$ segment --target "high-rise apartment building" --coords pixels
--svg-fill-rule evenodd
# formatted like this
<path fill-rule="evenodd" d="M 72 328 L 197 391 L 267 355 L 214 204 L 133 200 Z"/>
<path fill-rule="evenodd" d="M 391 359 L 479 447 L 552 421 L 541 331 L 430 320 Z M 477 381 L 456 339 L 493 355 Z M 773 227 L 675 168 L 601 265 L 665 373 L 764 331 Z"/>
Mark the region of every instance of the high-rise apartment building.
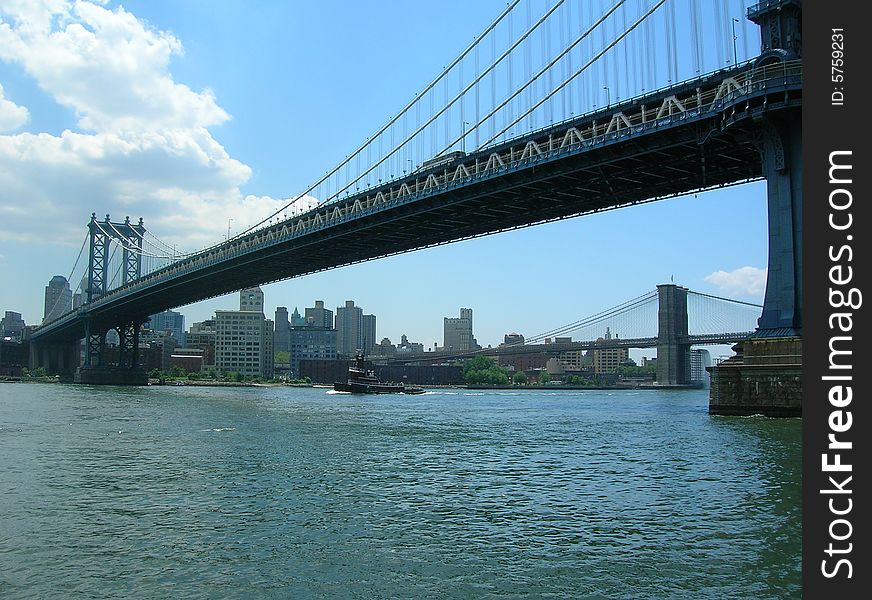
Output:
<path fill-rule="evenodd" d="M 337 356 L 337 331 L 332 328 L 313 325 L 306 325 L 302 326 L 290 326 L 290 361 L 292 376 L 300 377 L 300 360 L 335 360 Z"/>
<path fill-rule="evenodd" d="M 289 352 L 289 336 L 290 326 L 288 311 L 287 307 L 276 307 L 275 316 L 275 324 L 274 347 L 274 352 Z"/>
<path fill-rule="evenodd" d="M 170 335 L 176 340 L 178 347 L 186 347 L 185 317 L 181 313 L 170 310 L 169 310 L 149 316 L 149 323 L 148 327 L 154 331 L 160 333 L 170 332 Z"/>
<path fill-rule="evenodd" d="M 49 284 L 45 287 L 44 306 L 44 317 L 43 322 L 48 322 L 58 317 L 71 310 L 72 304 L 72 292 L 66 278 L 60 275 L 56 275 L 50 280 Z"/>
<path fill-rule="evenodd" d="M 363 312 L 361 308 L 354 305 L 354 300 L 347 300 L 344 307 L 336 307 L 335 328 L 337 331 L 337 351 L 339 355 L 348 356 L 354 356 L 358 350 L 362 350 L 362 328 Z"/>
<path fill-rule="evenodd" d="M 324 302 L 321 300 L 316 300 L 314 307 L 305 308 L 304 312 L 305 316 L 304 320 L 306 325 L 312 325 L 322 327 L 332 328 L 334 325 L 333 311 L 324 308 Z"/>
<path fill-rule="evenodd" d="M 365 355 L 370 355 L 372 354 L 376 344 L 376 337 L 377 333 L 376 328 L 376 316 L 371 314 L 369 315 L 362 315 L 361 328 L 361 336 L 360 347 L 362 348 Z"/>
<path fill-rule="evenodd" d="M 274 374 L 274 367 L 275 363 L 274 358 L 275 351 L 274 344 L 274 321 L 265 318 L 262 322 L 262 336 L 261 347 L 262 351 L 261 358 L 261 373 L 262 377 L 269 379 L 273 378 Z"/>

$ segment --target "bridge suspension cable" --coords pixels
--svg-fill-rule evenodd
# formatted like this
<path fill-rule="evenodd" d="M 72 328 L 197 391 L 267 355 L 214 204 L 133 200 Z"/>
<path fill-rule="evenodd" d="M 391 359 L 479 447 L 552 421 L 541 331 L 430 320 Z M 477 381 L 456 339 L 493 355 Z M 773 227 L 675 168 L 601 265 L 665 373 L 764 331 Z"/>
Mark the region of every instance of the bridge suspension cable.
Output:
<path fill-rule="evenodd" d="M 310 193 L 336 173 L 344 166 L 350 163 L 352 159 L 369 146 L 371 140 L 379 137 L 393 125 L 412 107 L 416 104 L 423 95 L 429 92 L 458 64 L 474 49 L 478 46 L 480 40 L 487 36 L 505 17 L 511 13 L 521 0 L 512 0 L 509 4 L 492 23 L 488 25 L 482 33 L 475 37 L 473 42 L 465 49 L 429 84 L 420 92 L 416 94 L 396 116 L 388 120 L 388 122 L 336 166 L 301 194 L 266 218 L 236 236 L 240 237 L 252 231 L 288 209 L 297 201 Z"/>
<path fill-rule="evenodd" d="M 622 40 L 657 9 L 667 1 L 665 0 L 657 0 L 659 1 L 632 25 L 589 60 L 571 76 L 541 99 L 484 143 L 485 147 L 493 142 L 534 111 L 569 84 L 576 77 L 581 74 Z M 570 46 L 554 59 L 523 87 L 529 85 L 567 53 L 579 42 L 590 33 L 593 29 L 589 29 Z M 513 98 L 521 91 L 519 90 L 509 98 Z"/>
<path fill-rule="evenodd" d="M 67 278 L 68 283 L 72 284 L 75 273 L 83 254 L 84 249 L 88 242 L 90 236 L 86 235 L 81 246 L 69 275 Z M 45 317 L 54 314 L 62 298 L 63 294 L 58 294 L 56 299 L 50 310 L 46 311 Z M 73 293 L 80 291 L 81 283 L 74 289 Z"/>
<path fill-rule="evenodd" d="M 633 338 L 648 337 L 656 334 L 656 325 L 652 331 L 650 325 L 649 310 L 652 306 L 656 313 L 657 297 L 657 291 L 655 290 L 566 325 L 526 339 L 524 343 L 535 343 L 540 342 L 548 338 L 582 331 L 587 332 L 586 336 L 587 340 L 595 340 L 605 332 L 605 327 L 610 325 L 616 334 Z M 628 317 L 621 320 L 619 325 L 616 320 L 620 317 Z M 646 315 L 641 319 L 637 318 L 643 314 Z M 646 319 L 649 324 L 642 324 Z M 656 314 L 653 320 L 656 324 Z"/>
<path fill-rule="evenodd" d="M 762 306 L 758 304 L 716 296 L 689 290 L 687 295 L 688 309 L 688 331 L 690 335 L 705 335 L 732 332 L 750 332 L 756 329 L 757 321 L 762 311 Z"/>
<path fill-rule="evenodd" d="M 560 0 L 532 26 L 494 62 L 489 66 L 470 83 L 414 132 L 397 145 L 393 147 L 390 151 L 351 181 L 347 183 L 333 195 L 320 202 L 320 206 L 338 198 L 341 193 L 360 181 L 388 160 L 408 143 L 446 112 L 459 100 L 489 74 L 539 27 L 555 11 L 563 4 L 564 0 Z M 468 134 L 465 133 L 444 148 L 436 155 L 441 154 L 466 138 Z M 474 130 L 495 113 L 491 112 L 486 118 L 477 120 Z M 626 0 L 619 0 L 618 5 L 622 4 Z"/>
<path fill-rule="evenodd" d="M 602 0 L 586 3 L 558 0 L 512 0 L 445 68 L 370 136 L 303 191 L 267 217 L 226 241 L 236 240 L 265 225 L 288 219 L 288 210 L 293 215 L 360 193 L 364 194 L 419 171 L 466 154 L 468 143 L 476 150 L 514 137 L 519 130 L 532 131 L 557 122 L 564 122 L 656 88 L 689 74 L 695 77 L 708 66 L 709 47 L 716 42 L 701 34 L 699 23 L 732 19 L 743 14 L 738 2 L 716 8 L 697 0 Z M 145 274 L 199 253 L 184 253 L 147 231 L 136 242 L 121 242 L 127 250 L 141 258 Z M 114 239 L 124 239 L 113 225 L 104 230 Z M 718 68 L 723 68 L 723 47 L 714 53 Z M 718 32 L 728 31 L 725 23 L 718 22 Z M 691 33 L 687 36 L 677 36 L 678 29 Z M 678 58 L 687 57 L 689 69 Z M 668 2 L 668 11 L 659 9 Z"/>

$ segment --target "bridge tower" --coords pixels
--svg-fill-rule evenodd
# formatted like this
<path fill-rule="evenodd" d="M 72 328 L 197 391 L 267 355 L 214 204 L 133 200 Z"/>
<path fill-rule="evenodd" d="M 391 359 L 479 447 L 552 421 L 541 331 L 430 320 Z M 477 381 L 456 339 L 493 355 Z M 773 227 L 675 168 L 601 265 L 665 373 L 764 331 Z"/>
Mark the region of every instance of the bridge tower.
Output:
<path fill-rule="evenodd" d="M 76 372 L 74 380 L 78 383 L 105 384 L 147 384 L 147 375 L 139 366 L 139 333 L 142 321 L 138 318 L 124 319 L 120 322 L 109 323 L 95 318 L 89 318 L 85 323 L 85 348 L 83 364 Z M 111 222 L 108 213 L 104 221 L 98 222 L 94 213 L 89 224 L 89 262 L 87 279 L 86 298 L 88 303 L 97 300 L 108 291 L 109 277 L 110 246 L 113 240 L 121 245 L 122 255 L 121 275 L 122 285 L 137 279 L 141 275 L 142 247 L 145 230 L 142 218 L 134 225 L 127 216 L 124 222 Z M 116 366 L 103 365 L 106 335 L 109 330 L 114 328 L 119 334 L 119 358 Z"/>
<path fill-rule="evenodd" d="M 802 162 L 801 110 L 771 112 L 761 118 L 758 145 L 761 153 L 763 172 L 767 182 L 769 237 L 769 260 L 764 309 L 758 323 L 758 337 L 801 336 L 802 324 Z M 748 18 L 761 27 L 761 54 L 755 61 L 755 67 L 801 58 L 801 2 L 797 0 L 765 0 L 748 9 Z"/>
<path fill-rule="evenodd" d="M 773 416 L 801 416 L 802 325 L 803 317 L 802 288 L 802 114 L 799 108 L 770 112 L 759 118 L 757 145 L 762 158 L 762 172 L 767 182 L 769 249 L 767 283 L 763 310 L 755 333 L 747 340 L 735 345 L 736 356 L 710 369 L 712 381 L 708 411 L 712 414 L 736 415 L 763 414 Z M 754 68 L 801 58 L 801 0 L 763 0 L 748 9 L 748 18 L 761 27 L 761 54 L 755 61 Z"/>
<path fill-rule="evenodd" d="M 687 288 L 682 287 L 675 284 L 663 284 L 658 286 L 658 331 L 657 354 L 657 383 L 664 385 L 683 385 L 689 382 L 690 353 L 690 346 L 687 342 L 688 333 Z"/>

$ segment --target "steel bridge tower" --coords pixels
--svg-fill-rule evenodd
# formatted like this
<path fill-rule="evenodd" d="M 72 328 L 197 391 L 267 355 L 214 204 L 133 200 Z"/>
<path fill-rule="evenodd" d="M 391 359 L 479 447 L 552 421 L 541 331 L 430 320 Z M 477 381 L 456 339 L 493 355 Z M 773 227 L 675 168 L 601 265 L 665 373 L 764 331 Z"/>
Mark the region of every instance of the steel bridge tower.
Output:
<path fill-rule="evenodd" d="M 132 316 L 112 323 L 90 318 L 85 322 L 85 347 L 83 364 L 76 372 L 74 379 L 77 383 L 108 384 L 147 384 L 147 375 L 139 365 L 139 336 L 142 320 L 140 316 Z M 135 225 L 127 216 L 124 222 L 111 222 L 108 213 L 104 221 L 98 222 L 93 212 L 89 226 L 89 259 L 87 279 L 86 297 L 88 304 L 97 300 L 108 291 L 109 278 L 110 247 L 113 241 L 121 246 L 122 256 L 121 273 L 122 285 L 138 279 L 142 272 L 142 245 L 146 231 L 141 217 Z M 116 365 L 103 365 L 106 335 L 110 329 L 115 329 L 119 337 L 119 359 Z"/>
<path fill-rule="evenodd" d="M 736 356 L 710 369 L 712 377 L 709 404 L 710 414 L 740 415 L 757 414 L 792 417 L 801 415 L 803 306 L 802 299 L 802 112 L 798 108 L 767 113 L 759 119 L 759 134 L 757 142 L 762 161 L 762 173 L 767 183 L 769 249 L 767 281 L 763 312 L 758 321 L 758 328 L 751 338 L 734 346 Z M 747 17 L 761 29 L 761 54 L 755 61 L 754 68 L 801 58 L 802 4 L 800 0 L 763 0 L 748 9 Z"/>

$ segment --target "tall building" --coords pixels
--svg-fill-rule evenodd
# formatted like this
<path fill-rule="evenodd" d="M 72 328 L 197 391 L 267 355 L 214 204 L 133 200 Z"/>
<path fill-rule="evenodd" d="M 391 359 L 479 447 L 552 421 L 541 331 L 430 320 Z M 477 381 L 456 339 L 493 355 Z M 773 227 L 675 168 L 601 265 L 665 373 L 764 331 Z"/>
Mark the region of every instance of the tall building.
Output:
<path fill-rule="evenodd" d="M 344 307 L 336 307 L 335 328 L 337 331 L 337 351 L 339 355 L 350 356 L 355 355 L 358 350 L 362 350 L 362 330 L 363 312 L 361 308 L 354 305 L 354 300 L 347 300 Z"/>
<path fill-rule="evenodd" d="M 690 371 L 688 379 L 689 383 L 701 384 L 705 385 L 710 381 L 705 367 L 711 367 L 711 355 L 709 351 L 705 349 L 690 349 L 689 365 Z"/>
<path fill-rule="evenodd" d="M 617 372 L 618 367 L 628 360 L 630 351 L 626 348 L 608 347 L 609 343 L 612 339 L 617 339 L 617 335 L 613 338 L 609 328 L 606 328 L 605 336 L 597 339 L 596 346 L 592 351 L 592 357 L 594 370 L 595 374 L 613 373 Z"/>
<path fill-rule="evenodd" d="M 291 372 L 294 377 L 300 377 L 300 361 L 320 359 L 325 360 L 335 360 L 337 356 L 337 331 L 332 328 L 313 325 L 306 325 L 302 326 L 291 326 L 289 334 L 290 340 L 290 354 Z"/>
<path fill-rule="evenodd" d="M 305 315 L 304 320 L 305 324 L 323 327 L 332 328 L 334 325 L 333 311 L 324 308 L 324 302 L 321 300 L 316 300 L 314 307 L 305 308 L 304 313 Z"/>
<path fill-rule="evenodd" d="M 473 313 L 472 309 L 466 308 L 460 308 L 460 318 L 454 318 L 444 317 L 444 324 L 443 349 L 450 351 L 465 351 L 477 349 L 478 345 L 473 335 Z"/>
<path fill-rule="evenodd" d="M 273 369 L 273 321 L 265 319 L 263 312 L 264 298 L 259 286 L 240 291 L 240 311 L 222 310 L 216 311 L 215 326 L 216 331 L 215 352 L 215 363 L 217 368 L 225 372 L 238 372 L 244 375 L 266 377 L 272 377 Z"/>
<path fill-rule="evenodd" d="M 240 291 L 240 311 L 264 312 L 264 295 L 260 287 L 252 287 Z"/>
<path fill-rule="evenodd" d="M 203 351 L 203 366 L 215 366 L 216 324 L 214 319 L 204 321 L 192 324 L 186 336 L 186 347 L 190 349 L 198 349 Z"/>
<path fill-rule="evenodd" d="M 275 362 L 274 357 L 275 353 L 274 342 L 274 321 L 265 318 L 262 322 L 261 357 L 261 374 L 263 378 L 272 379 L 274 375 L 274 368 Z"/>
<path fill-rule="evenodd" d="M 361 325 L 361 340 L 360 345 L 363 350 L 365 355 L 370 355 L 372 354 L 376 344 L 376 315 L 363 315 Z"/>
<path fill-rule="evenodd" d="M 290 325 L 295 326 L 301 326 L 306 324 L 305 317 L 301 316 L 297 308 L 295 307 L 294 311 L 290 318 Z M 331 322 L 332 322 L 332 317 L 330 318 Z"/>
<path fill-rule="evenodd" d="M 72 292 L 66 278 L 60 275 L 56 275 L 50 280 L 49 284 L 45 287 L 44 306 L 44 323 L 52 320 L 71 310 L 72 304 Z"/>
<path fill-rule="evenodd" d="M 275 316 L 275 324 L 274 347 L 275 352 L 289 352 L 289 336 L 290 326 L 287 307 L 276 307 Z"/>
<path fill-rule="evenodd" d="M 0 321 L 0 339 L 6 338 L 10 338 L 16 341 L 20 341 L 26 325 L 22 317 L 21 313 L 10 311 L 5 311 L 5 316 Z"/>
<path fill-rule="evenodd" d="M 149 316 L 149 328 L 156 332 L 170 332 L 170 335 L 176 340 L 178 347 L 186 347 L 185 317 L 181 313 L 169 310 Z"/>

